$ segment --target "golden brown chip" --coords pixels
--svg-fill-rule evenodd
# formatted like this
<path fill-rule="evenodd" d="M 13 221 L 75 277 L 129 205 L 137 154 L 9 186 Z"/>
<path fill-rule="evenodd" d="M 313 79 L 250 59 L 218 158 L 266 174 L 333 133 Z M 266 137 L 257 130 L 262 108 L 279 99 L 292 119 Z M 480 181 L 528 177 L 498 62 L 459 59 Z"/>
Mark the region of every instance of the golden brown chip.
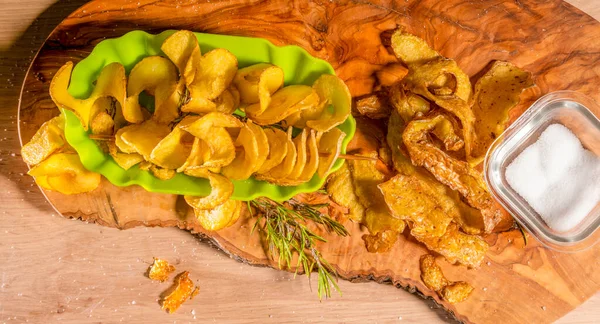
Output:
<path fill-rule="evenodd" d="M 92 120 L 90 126 L 92 134 L 107 135 L 112 135 L 115 125 L 112 117 L 105 111 L 101 111 L 101 112 L 97 114 Z"/>
<path fill-rule="evenodd" d="M 390 115 L 391 109 L 388 101 L 386 97 L 385 97 L 387 93 L 378 92 L 360 98 L 356 100 L 356 108 L 360 114 L 369 118 L 374 119 L 381 119 L 386 118 Z"/>
<path fill-rule="evenodd" d="M 254 171 L 258 171 L 263 165 L 266 161 L 270 153 L 270 148 L 267 136 L 263 128 L 255 124 L 251 120 L 247 120 L 247 124 L 249 128 L 253 133 L 257 143 L 258 155 L 256 163 L 256 166 Z"/>
<path fill-rule="evenodd" d="M 281 88 L 284 82 L 284 77 L 283 70 L 277 66 L 266 63 L 259 63 L 238 70 L 233 82 L 240 91 L 240 100 L 243 104 L 250 105 L 245 109 L 249 114 L 256 115 L 260 115 L 266 110 L 270 103 L 271 99 L 271 95 Z"/>
<path fill-rule="evenodd" d="M 474 89 L 474 94 L 472 102 L 472 108 L 476 120 L 475 129 L 476 138 L 471 151 L 470 161 L 479 162 L 484 158 L 488 149 L 496 138 L 501 135 L 507 124 L 509 117 L 508 112 L 519 103 L 521 92 L 534 84 L 530 73 L 523 70 L 508 62 L 499 61 L 495 61 L 486 73 L 477 80 Z"/>
<path fill-rule="evenodd" d="M 483 260 L 487 251 L 489 246 L 484 240 L 477 236 L 465 234 L 459 231 L 458 226 L 453 223 L 447 227 L 446 232 L 440 237 L 434 237 L 429 235 L 423 231 L 416 230 L 416 228 L 411 229 L 411 233 L 416 239 L 424 244 L 430 250 L 438 253 L 445 257 L 448 262 L 453 263 L 458 263 L 466 266 L 470 268 L 478 268 Z"/>
<path fill-rule="evenodd" d="M 389 230 L 379 232 L 376 234 L 366 234 L 361 237 L 365 241 L 365 245 L 368 252 L 373 253 L 382 253 L 389 252 L 398 240 L 398 232 Z"/>
<path fill-rule="evenodd" d="M 257 172 L 259 174 L 265 174 L 276 166 L 282 163 L 286 156 L 288 151 L 287 140 L 288 142 L 287 134 L 281 130 L 276 128 L 268 128 L 263 130 L 267 138 L 269 149 L 268 151 L 269 153 L 265 161 L 261 166 Z"/>
<path fill-rule="evenodd" d="M 166 261 L 155 257 L 153 263 L 148 270 L 148 277 L 152 280 L 154 280 L 162 282 L 167 281 L 171 273 L 175 271 L 175 267 Z"/>
<path fill-rule="evenodd" d="M 118 139 L 116 142 L 120 150 L 126 153 L 137 153 L 142 155 L 146 161 L 150 160 L 150 156 L 155 147 L 159 144 L 161 140 L 167 136 L 171 131 L 169 125 L 159 124 L 153 120 L 147 120 L 140 124 L 135 124 L 121 128 L 116 135 L 125 145 L 125 147 L 120 147 Z"/>
<path fill-rule="evenodd" d="M 227 89 L 215 100 L 216 108 L 215 108 L 217 112 L 221 112 L 227 114 L 232 114 L 238 107 L 240 103 L 240 98 L 239 92 L 235 86 L 231 86 Z"/>
<path fill-rule="evenodd" d="M 359 201 L 354 189 L 353 184 L 352 175 L 346 163 L 344 163 L 340 169 L 330 175 L 327 185 L 327 191 L 330 195 L 333 201 L 349 209 L 349 218 L 356 222 L 360 222 L 363 220 L 365 213 L 365 209 Z"/>
<path fill-rule="evenodd" d="M 421 278 L 424 283 L 428 288 L 437 292 L 440 291 L 449 284 L 448 280 L 445 277 L 440 267 L 436 264 L 435 259 L 432 255 L 427 254 L 420 257 L 420 264 Z"/>
<path fill-rule="evenodd" d="M 175 285 L 168 290 L 172 290 L 161 302 L 163 310 L 166 310 L 170 313 L 174 313 L 184 302 L 190 298 L 195 290 L 194 283 L 189 277 L 189 271 L 184 271 L 177 276 L 175 280 Z"/>
<path fill-rule="evenodd" d="M 439 54 L 428 45 L 426 41 L 414 35 L 405 32 L 401 29 L 397 29 L 392 36 L 391 43 L 394 54 L 407 65 L 429 61 L 440 56 Z"/>
<path fill-rule="evenodd" d="M 297 154 L 296 147 L 292 138 L 292 128 L 290 127 L 287 132 L 286 145 L 286 150 L 287 152 L 282 162 L 264 174 L 257 174 L 255 179 L 268 181 L 273 183 L 278 180 L 286 178 L 293 171 L 297 158 Z"/>
<path fill-rule="evenodd" d="M 186 196 L 184 197 L 187 203 L 196 210 L 206 210 L 215 208 L 229 200 L 234 190 L 233 183 L 227 178 L 219 174 L 215 174 L 205 169 L 198 168 L 193 171 L 195 177 L 202 177 L 208 179 L 212 189 L 210 194 L 204 197 L 192 196 Z"/>
<path fill-rule="evenodd" d="M 165 39 L 161 47 L 161 49 L 165 54 L 177 67 L 180 73 L 183 74 L 187 63 L 194 49 L 199 47 L 197 37 L 190 31 L 182 30 L 177 32 Z"/>
<path fill-rule="evenodd" d="M 234 225 L 241 215 L 241 211 L 243 204 L 241 201 L 233 200 L 228 200 L 212 209 L 194 209 L 195 216 L 202 227 L 210 231 L 217 231 L 226 227 Z"/>
<path fill-rule="evenodd" d="M 300 176 L 296 179 L 302 183 L 311 180 L 317 171 L 319 163 L 319 155 L 316 137 L 315 131 L 311 130 L 306 142 L 307 147 L 306 150 L 307 157 L 307 161 Z"/>
<path fill-rule="evenodd" d="M 161 180 L 168 180 L 174 177 L 176 173 L 173 169 L 162 168 L 153 164 L 150 168 L 150 170 L 155 177 Z"/>
<path fill-rule="evenodd" d="M 194 141 L 194 137 L 186 131 L 182 129 L 182 127 L 190 124 L 198 119 L 200 117 L 192 116 L 187 116 L 176 125 L 171 132 L 156 145 L 151 152 L 149 161 L 163 168 L 176 169 L 182 166 L 192 151 L 192 146 Z"/>
<path fill-rule="evenodd" d="M 278 123 L 287 117 L 295 113 L 315 106 L 319 104 L 319 96 L 311 87 L 304 85 L 289 85 L 275 92 L 271 97 L 270 103 L 266 110 L 259 115 L 253 114 L 254 109 L 248 110 L 249 106 L 245 109 L 249 118 L 253 120 L 256 123 L 264 126 Z"/>
<path fill-rule="evenodd" d="M 107 65 L 102 69 L 97 79 L 94 89 L 88 99 L 76 99 L 70 95 L 67 91 L 73 67 L 73 62 L 68 62 L 57 71 L 50 84 L 50 95 L 52 99 L 57 106 L 71 111 L 77 116 L 85 130 L 88 130 L 91 118 L 95 116 L 94 103 L 98 98 L 111 97 L 117 101 L 120 107 L 124 107 L 125 103 L 126 89 L 126 79 L 124 67 L 120 64 L 115 62 Z"/>
<path fill-rule="evenodd" d="M 260 166 L 258 164 L 260 159 L 259 145 L 256 136 L 259 132 L 254 132 L 251 125 L 255 125 L 249 120 L 240 130 L 235 142 L 236 150 L 236 155 L 233 161 L 229 164 L 223 167 L 222 171 L 225 176 L 231 179 L 238 180 L 244 180 L 249 178 Z"/>
<path fill-rule="evenodd" d="M 328 131 L 344 122 L 350 114 L 351 110 L 351 104 L 352 98 L 349 90 L 345 83 L 337 76 L 324 74 L 317 79 L 313 85 L 313 87 L 319 97 L 319 105 L 323 107 L 321 113 L 316 120 L 306 120 L 306 126 L 322 132 Z"/>
<path fill-rule="evenodd" d="M 333 166 L 338 159 L 346 134 L 338 128 L 334 128 L 329 131 L 324 133 L 317 133 L 318 149 L 319 153 L 318 170 L 317 172 L 319 177 L 323 178 L 327 176 Z"/>
<path fill-rule="evenodd" d="M 76 194 L 88 192 L 97 188 L 101 180 L 100 174 L 89 171 L 82 165 L 78 155 L 70 153 L 56 153 L 51 155 L 43 161 L 31 169 L 28 174 L 34 177 L 38 183 L 46 189 L 57 191 L 64 194 Z"/>
<path fill-rule="evenodd" d="M 469 284 L 465 282 L 460 281 L 458 282 L 454 282 L 444 287 L 439 294 L 442 298 L 452 304 L 455 304 L 466 300 L 473 290 L 473 287 Z"/>
<path fill-rule="evenodd" d="M 424 119 L 410 121 L 403 134 L 403 140 L 413 163 L 418 166 L 423 166 L 434 175 L 438 181 L 459 192 L 466 200 L 469 205 L 480 210 L 483 216 L 483 220 L 486 233 L 505 230 L 513 225 L 513 219 L 491 196 L 487 189 L 480 172 L 474 169 L 466 162 L 461 161 L 450 156 L 435 145 L 430 138 L 429 134 L 442 123 L 447 122 L 445 115 L 437 114 Z"/>
<path fill-rule="evenodd" d="M 63 130 L 64 124 L 64 118 L 62 114 L 51 119 L 43 124 L 38 130 L 29 142 L 24 145 L 21 150 L 21 154 L 24 161 L 31 166 L 37 165 L 49 156 L 63 147 L 66 143 Z"/>
<path fill-rule="evenodd" d="M 196 97 L 211 100 L 215 99 L 223 93 L 230 85 L 237 71 L 237 59 L 232 53 L 225 49 L 221 48 L 217 48 L 212 50 L 201 56 L 196 67 L 194 66 L 195 71 L 193 81 L 187 85 L 192 98 Z M 193 61 L 191 59 L 188 64 Z"/>
<path fill-rule="evenodd" d="M 303 129 L 303 131 L 293 139 L 297 154 L 296 158 L 296 162 L 292 171 L 286 178 L 290 180 L 295 180 L 300 177 L 306 165 L 307 159 L 307 140 L 309 132 L 307 129 Z"/>

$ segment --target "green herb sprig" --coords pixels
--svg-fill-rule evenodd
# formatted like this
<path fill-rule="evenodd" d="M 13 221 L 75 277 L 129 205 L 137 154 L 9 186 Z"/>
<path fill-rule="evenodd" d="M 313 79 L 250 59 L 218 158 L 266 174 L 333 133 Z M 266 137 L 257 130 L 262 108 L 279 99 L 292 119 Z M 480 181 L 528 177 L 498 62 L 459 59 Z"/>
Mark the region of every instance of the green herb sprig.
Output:
<path fill-rule="evenodd" d="M 298 254 L 298 260 L 296 266 L 296 274 L 301 266 L 310 280 L 311 273 L 316 269 L 318 280 L 317 293 L 321 301 L 324 295 L 328 299 L 331 295 L 332 287 L 341 294 L 337 281 L 337 274 L 335 270 L 322 256 L 316 247 L 316 242 L 327 242 L 324 238 L 315 233 L 306 226 L 309 221 L 321 226 L 326 230 L 341 236 L 347 236 L 348 233 L 344 226 L 327 215 L 322 213 L 318 209 L 327 205 L 311 205 L 291 199 L 285 205 L 265 198 L 260 198 L 248 202 L 248 207 L 251 212 L 253 207 L 258 210 L 259 214 L 253 230 L 260 226 L 265 236 L 271 258 L 278 256 L 278 268 L 286 267 L 291 268 L 294 254 Z M 264 225 L 259 225 L 264 219 Z"/>

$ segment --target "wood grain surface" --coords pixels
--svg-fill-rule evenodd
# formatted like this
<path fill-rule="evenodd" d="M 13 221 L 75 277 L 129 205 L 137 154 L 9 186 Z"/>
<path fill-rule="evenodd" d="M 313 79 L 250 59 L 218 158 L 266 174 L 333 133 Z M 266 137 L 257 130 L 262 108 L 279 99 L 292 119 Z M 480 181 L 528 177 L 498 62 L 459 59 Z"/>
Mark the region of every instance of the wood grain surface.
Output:
<path fill-rule="evenodd" d="M 73 222 L 50 216 L 51 210 L 28 177 L 21 175 L 27 169 L 19 160 L 14 89 L 20 85 L 17 76 L 35 50 L 36 39 L 63 16 L 77 7 L 77 3 L 61 3 L 46 11 L 18 40 L 2 38 L 4 55 L 2 74 L 7 78 L 1 122 L 8 134 L 2 140 L 2 174 L 7 192 L 0 197 L 4 209 L 0 222 L 0 249 L 2 280 L 0 288 L 0 320 L 33 321 L 120 321 L 213 320 L 294 322 L 309 321 L 352 322 L 445 319 L 443 312 L 429 312 L 427 304 L 400 291 L 382 285 L 341 283 L 345 296 L 319 303 L 301 276 L 290 283 L 291 274 L 237 264 L 182 231 L 143 228 L 121 231 Z M 382 3 L 381 7 L 354 3 L 346 8 L 317 5 L 295 9 L 264 3 L 243 9 L 220 3 L 194 7 L 181 3 L 178 8 L 159 3 L 140 4 L 141 9 L 120 11 L 120 3 L 111 7 L 96 6 L 99 2 L 89 4 L 52 36 L 27 77 L 22 100 L 22 137 L 29 138 L 38 126 L 34 122 L 49 118 L 55 112 L 47 95 L 47 82 L 64 60 L 84 57 L 98 40 L 133 29 L 160 30 L 168 27 L 267 37 L 277 44 L 295 43 L 332 62 L 340 76 L 349 82 L 354 95 L 368 92 L 372 82 L 371 73 L 393 60 L 381 45 L 365 48 L 358 45 L 378 39 L 379 33 L 399 23 L 413 27 L 412 31 L 425 37 L 446 55 L 455 58 L 472 75 L 492 58 L 508 59 L 538 74 L 539 93 L 531 93 L 529 100 L 548 90 L 570 88 L 594 95 L 597 100 L 598 71 L 593 64 L 598 60 L 598 23 L 559 1 L 536 5 L 534 1 L 509 2 L 493 1 L 453 6 L 448 2 L 424 1 L 413 5 Z M 533 244 L 522 250 L 519 236 L 515 232 L 489 238 L 495 245 L 489 255 L 489 265 L 476 272 L 444 264 L 449 278 L 470 280 L 478 289 L 469 301 L 454 307 L 446 305 L 460 320 L 481 322 L 499 320 L 526 322 L 555 320 L 596 293 L 600 279 L 595 272 L 599 253 L 598 249 L 575 255 L 554 254 Z M 69 199 L 53 194 L 49 196 L 67 216 L 90 217 L 107 225 L 129 226 L 140 220 L 151 226 L 155 220 L 178 222 L 175 196 L 150 195 L 134 188 L 123 190 L 104 183 L 102 188 L 89 195 L 76 196 Z M 389 278 L 397 285 L 415 287 L 427 293 L 418 280 L 415 264 L 423 250 L 411 241 L 403 242 L 388 256 L 360 254 L 356 236 L 326 247 L 344 277 L 359 278 L 372 274 L 384 281 Z M 142 274 L 153 255 L 179 261 L 178 268 L 190 270 L 202 288 L 202 294 L 174 316 L 164 315 L 158 308 L 155 297 L 167 287 L 149 282 Z M 261 264 L 267 261 L 255 238 L 245 235 L 248 231 L 247 222 L 240 221 L 236 227 L 219 233 L 206 233 L 227 251 Z M 579 308 L 565 320 L 588 322 L 598 319 L 599 311 L 592 302 L 589 314 Z M 157 10 L 181 13 L 177 21 L 150 19 Z M 250 11 L 245 17 L 264 17 L 257 21 L 234 24 L 236 10 Z M 478 13 L 491 19 L 484 29 L 473 20 Z M 290 34 L 278 35 L 272 25 L 281 25 L 283 20 Z M 194 222 L 179 218 L 179 225 L 202 231 Z M 344 251 L 354 251 L 360 262 L 353 260 L 355 254 L 335 255 L 341 249 L 337 244 L 345 246 Z M 218 11 L 199 20 L 195 9 L 204 12 Z M 123 3 L 124 9 L 137 8 L 137 2 Z M 417 21 L 423 26 L 413 22 L 418 15 L 428 18 Z M 527 25 L 527 19 L 534 19 L 535 26 Z"/>

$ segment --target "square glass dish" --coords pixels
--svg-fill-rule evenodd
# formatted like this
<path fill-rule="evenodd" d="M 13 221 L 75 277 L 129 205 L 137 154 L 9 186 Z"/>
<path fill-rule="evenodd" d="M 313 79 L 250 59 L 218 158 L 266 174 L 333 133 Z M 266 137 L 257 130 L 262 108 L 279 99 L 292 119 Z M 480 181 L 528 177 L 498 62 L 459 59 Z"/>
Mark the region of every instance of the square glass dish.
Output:
<path fill-rule="evenodd" d="M 560 91 L 547 94 L 538 100 L 497 138 L 488 151 L 484 163 L 484 177 L 492 195 L 516 220 L 544 245 L 555 250 L 563 252 L 571 252 L 580 251 L 590 247 L 596 243 L 600 237 L 600 202 L 577 224 L 569 231 L 557 231 L 548 226 L 539 214 L 510 186 L 506 176 L 507 168 L 515 158 L 528 147 L 537 141 L 546 128 L 553 124 L 561 124 L 570 130 L 580 141 L 584 148 L 600 157 L 600 106 L 592 99 L 582 94 L 571 91 Z"/>

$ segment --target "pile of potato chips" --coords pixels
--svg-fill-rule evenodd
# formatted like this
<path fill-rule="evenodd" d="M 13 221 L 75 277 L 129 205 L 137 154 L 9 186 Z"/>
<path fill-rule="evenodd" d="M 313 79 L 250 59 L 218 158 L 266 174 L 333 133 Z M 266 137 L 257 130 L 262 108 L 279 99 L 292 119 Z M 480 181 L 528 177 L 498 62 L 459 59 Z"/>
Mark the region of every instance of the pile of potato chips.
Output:
<path fill-rule="evenodd" d="M 394 32 L 391 39 L 392 49 L 404 66 L 394 66 L 393 73 L 378 73 L 379 87 L 374 94 L 357 99 L 356 110 L 371 119 L 387 119 L 387 125 L 378 151 L 374 150 L 379 159 L 387 163 L 390 170 L 386 171 L 364 161 L 349 161 L 348 166 L 333 174 L 328 184 L 328 191 L 336 202 L 350 209 L 350 218 L 365 225 L 371 234 L 363 236 L 367 249 L 371 252 L 388 252 L 406 225 L 414 238 L 426 245 L 429 250 L 439 253 L 452 263 L 457 263 L 471 267 L 479 267 L 489 246 L 479 235 L 506 230 L 515 225 L 512 217 L 492 198 L 477 166 L 481 162 L 493 140 L 503 132 L 508 120 L 508 111 L 516 105 L 523 90 L 533 85 L 531 74 L 507 62 L 493 61 L 472 87 L 470 79 L 453 60 L 441 56 L 423 40 L 400 29 Z M 388 209 L 378 208 L 383 203 Z"/>
<path fill-rule="evenodd" d="M 59 69 L 50 84 L 50 94 L 57 107 L 72 111 L 105 151 L 125 170 L 137 164 L 141 170 L 149 170 L 158 178 L 165 180 L 173 177 L 177 173 L 208 179 L 212 188 L 211 195 L 204 197 L 184 197 L 199 218 L 206 220 L 206 228 L 216 230 L 234 222 L 239 215 L 240 202 L 228 202 L 234 188 L 231 180 L 244 180 L 252 177 L 282 186 L 295 186 L 311 180 L 314 176 L 325 177 L 339 156 L 345 134 L 337 126 L 344 122 L 350 114 L 351 96 L 344 82 L 334 75 L 323 75 L 312 85 L 284 85 L 284 73 L 280 67 L 267 63 L 261 63 L 238 69 L 237 58 L 226 49 L 218 48 L 202 54 L 196 36 L 190 31 L 178 31 L 164 41 L 161 48 L 166 57 L 154 56 L 145 57 L 135 65 L 128 76 L 120 63 L 107 64 L 99 74 L 93 91 L 87 99 L 74 99 L 67 91 L 73 67 L 71 61 Z M 64 143 L 64 137 L 55 131 L 57 121 L 39 131 L 26 149 L 35 152 L 28 163 L 34 165 L 39 156 L 48 156 Z M 44 187 L 66 193 L 75 193 L 93 190 L 92 175 L 79 165 L 69 170 L 70 177 L 79 179 L 77 191 L 64 187 L 53 178 L 43 183 Z M 44 167 L 32 172 L 39 184 L 53 172 L 65 173 L 61 165 L 48 162 Z M 142 96 L 152 96 L 154 101 L 153 111 L 139 103 Z M 77 155 L 65 162 L 72 164 L 78 162 Z M 239 108 L 241 113 L 233 114 Z"/>

